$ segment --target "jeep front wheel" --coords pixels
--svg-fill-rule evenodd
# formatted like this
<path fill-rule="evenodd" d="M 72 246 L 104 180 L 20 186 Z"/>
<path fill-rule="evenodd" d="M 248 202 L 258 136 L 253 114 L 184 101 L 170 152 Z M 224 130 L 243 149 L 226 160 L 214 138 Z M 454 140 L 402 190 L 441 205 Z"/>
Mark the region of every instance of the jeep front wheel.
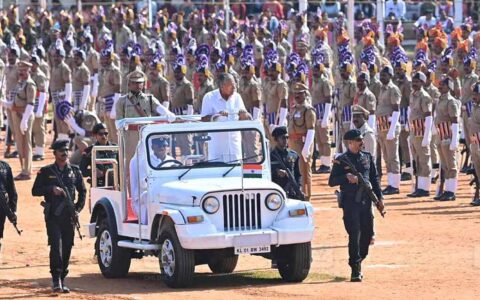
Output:
<path fill-rule="evenodd" d="M 279 272 L 284 281 L 291 282 L 302 282 L 308 275 L 310 269 L 311 261 L 311 243 L 310 242 L 306 243 L 296 244 L 280 246 L 278 250 L 277 256 L 277 260 Z"/>
<path fill-rule="evenodd" d="M 109 278 L 117 278 L 126 276 L 129 270 L 131 259 L 131 250 L 119 247 L 117 244 L 118 240 L 113 233 L 106 220 L 102 220 L 99 227 L 95 245 L 95 252 L 97 256 L 97 262 L 104 277 Z"/>
<path fill-rule="evenodd" d="M 231 273 L 234 271 L 238 261 L 238 255 L 233 255 L 235 256 L 226 257 L 222 257 L 211 261 L 207 264 L 212 272 L 217 274 L 224 273 Z"/>
<path fill-rule="evenodd" d="M 160 246 L 159 260 L 161 272 L 164 277 L 164 281 L 167 286 L 174 288 L 180 288 L 188 286 L 191 282 L 193 277 L 195 267 L 194 250 L 183 249 L 178 239 L 177 235 L 173 226 L 168 226 L 162 233 L 159 240 Z"/>

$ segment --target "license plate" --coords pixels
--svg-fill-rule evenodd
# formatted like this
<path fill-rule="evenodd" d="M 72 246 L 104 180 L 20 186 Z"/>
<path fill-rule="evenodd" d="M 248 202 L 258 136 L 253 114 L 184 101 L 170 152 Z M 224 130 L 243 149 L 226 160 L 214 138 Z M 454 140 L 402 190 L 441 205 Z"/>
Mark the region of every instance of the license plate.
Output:
<path fill-rule="evenodd" d="M 270 251 L 270 245 L 265 245 L 267 246 L 256 246 L 240 247 L 236 247 L 235 246 L 234 251 L 236 255 L 245 254 L 265 253 L 271 252 Z"/>

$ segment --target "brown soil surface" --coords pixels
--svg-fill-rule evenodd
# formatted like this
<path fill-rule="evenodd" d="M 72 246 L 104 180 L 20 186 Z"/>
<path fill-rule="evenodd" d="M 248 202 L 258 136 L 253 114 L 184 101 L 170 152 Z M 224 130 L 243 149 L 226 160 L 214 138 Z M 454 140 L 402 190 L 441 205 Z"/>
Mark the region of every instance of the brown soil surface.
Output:
<path fill-rule="evenodd" d="M 0 299 L 27 299 L 57 297 L 79 299 L 193 299 L 269 299 L 289 298 L 342 299 L 403 299 L 410 297 L 425 299 L 475 299 L 480 295 L 478 280 L 480 273 L 480 248 L 479 237 L 480 209 L 469 206 L 473 192 L 468 185 L 469 177 L 461 174 L 457 201 L 439 203 L 426 198 L 414 199 L 405 198 L 405 194 L 410 191 L 410 184 L 403 184 L 400 195 L 387 197 L 386 204 L 388 211 L 386 218 L 376 217 L 376 242 L 363 266 L 365 278 L 363 283 L 352 283 L 348 281 L 350 273 L 348 265 L 347 237 L 342 220 L 342 212 L 336 206 L 333 190 L 326 185 L 328 175 L 315 175 L 313 204 L 316 210 L 315 216 L 316 228 L 314 239 L 312 243 L 313 261 L 309 277 L 301 284 L 288 284 L 281 281 L 277 271 L 270 268 L 270 262 L 260 257 L 241 256 L 236 272 L 230 275 L 212 275 L 206 266 L 197 266 L 194 283 L 189 289 L 173 290 L 164 285 L 159 274 L 158 260 L 152 256 L 139 260 L 133 260 L 129 275 L 124 279 L 107 279 L 102 277 L 93 254 L 94 239 L 76 240 L 72 255 L 70 273 L 67 281 L 73 292 L 67 295 L 55 295 L 50 292 L 49 264 L 46 232 L 39 198 L 30 196 L 33 180 L 18 182 L 19 202 L 18 212 L 19 226 L 24 230 L 22 236 L 18 236 L 7 221 L 4 241 L 0 258 Z M 53 159 L 49 152 L 46 161 L 34 163 L 34 172 Z M 8 159 L 17 175 L 19 168 L 18 159 Z M 81 215 L 82 224 L 87 223 L 89 216 L 86 209 Z M 3 146 L 0 154 L 3 158 Z"/>

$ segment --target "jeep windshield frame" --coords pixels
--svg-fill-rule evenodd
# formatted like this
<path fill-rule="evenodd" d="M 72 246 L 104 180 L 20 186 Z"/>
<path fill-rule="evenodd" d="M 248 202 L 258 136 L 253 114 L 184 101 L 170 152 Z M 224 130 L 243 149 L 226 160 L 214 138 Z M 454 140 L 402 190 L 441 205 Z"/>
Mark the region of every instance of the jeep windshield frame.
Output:
<path fill-rule="evenodd" d="M 248 161 L 243 162 L 246 164 L 251 164 L 260 165 L 264 163 L 266 159 L 265 146 L 265 142 L 264 137 L 260 131 L 256 128 L 249 128 L 231 129 L 197 130 L 198 131 L 170 131 L 152 132 L 147 135 L 145 144 L 146 150 L 147 161 L 150 168 L 157 171 L 170 170 L 178 170 L 211 168 L 228 167 L 237 166 L 241 165 L 241 160 L 244 159 L 260 158 L 260 160 L 252 162 Z M 208 160 L 206 157 L 202 160 L 190 165 L 180 165 L 177 163 L 173 163 L 167 166 L 163 166 L 159 168 L 152 163 L 153 150 L 151 146 L 152 138 L 169 136 L 169 141 L 171 141 L 175 135 L 190 134 L 205 134 L 207 135 L 211 133 L 237 133 L 241 134 L 243 132 L 255 132 L 258 137 L 257 143 L 259 147 L 258 152 L 252 155 L 248 155 L 245 151 L 245 142 L 244 144 L 241 138 L 241 157 L 237 158 L 228 159 L 224 161 L 217 158 Z M 181 156 L 172 158 L 180 160 Z M 198 143 L 198 141 L 194 141 L 193 144 Z M 171 148 L 169 154 L 171 157 Z M 171 147 L 170 143 L 167 147 Z"/>

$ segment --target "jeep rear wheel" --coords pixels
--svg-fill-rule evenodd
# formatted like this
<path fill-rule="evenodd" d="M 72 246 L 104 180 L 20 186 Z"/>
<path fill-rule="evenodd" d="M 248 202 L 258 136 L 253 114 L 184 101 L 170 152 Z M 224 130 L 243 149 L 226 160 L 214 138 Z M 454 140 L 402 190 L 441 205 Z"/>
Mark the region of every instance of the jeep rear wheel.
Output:
<path fill-rule="evenodd" d="M 99 227 L 95 245 L 95 252 L 97 256 L 97 262 L 104 277 L 109 278 L 117 278 L 126 276 L 129 270 L 131 259 L 131 250 L 117 246 L 118 239 L 115 234 L 109 227 L 106 220 L 102 220 Z"/>
<path fill-rule="evenodd" d="M 168 226 L 162 233 L 159 240 L 160 246 L 159 260 L 161 273 L 164 277 L 164 281 L 167 286 L 174 288 L 180 288 L 188 286 L 191 282 L 193 277 L 195 266 L 194 251 L 182 248 L 174 228 L 173 226 Z"/>
<path fill-rule="evenodd" d="M 238 255 L 233 255 L 235 256 L 226 257 L 222 257 L 211 261 L 207 264 L 212 272 L 217 274 L 222 273 L 231 273 L 234 271 L 238 261 Z"/>
<path fill-rule="evenodd" d="M 306 243 L 296 244 L 280 246 L 278 250 L 278 256 L 277 254 L 279 272 L 284 281 L 291 282 L 302 282 L 308 275 L 310 269 L 311 263 L 311 243 L 310 242 Z"/>

